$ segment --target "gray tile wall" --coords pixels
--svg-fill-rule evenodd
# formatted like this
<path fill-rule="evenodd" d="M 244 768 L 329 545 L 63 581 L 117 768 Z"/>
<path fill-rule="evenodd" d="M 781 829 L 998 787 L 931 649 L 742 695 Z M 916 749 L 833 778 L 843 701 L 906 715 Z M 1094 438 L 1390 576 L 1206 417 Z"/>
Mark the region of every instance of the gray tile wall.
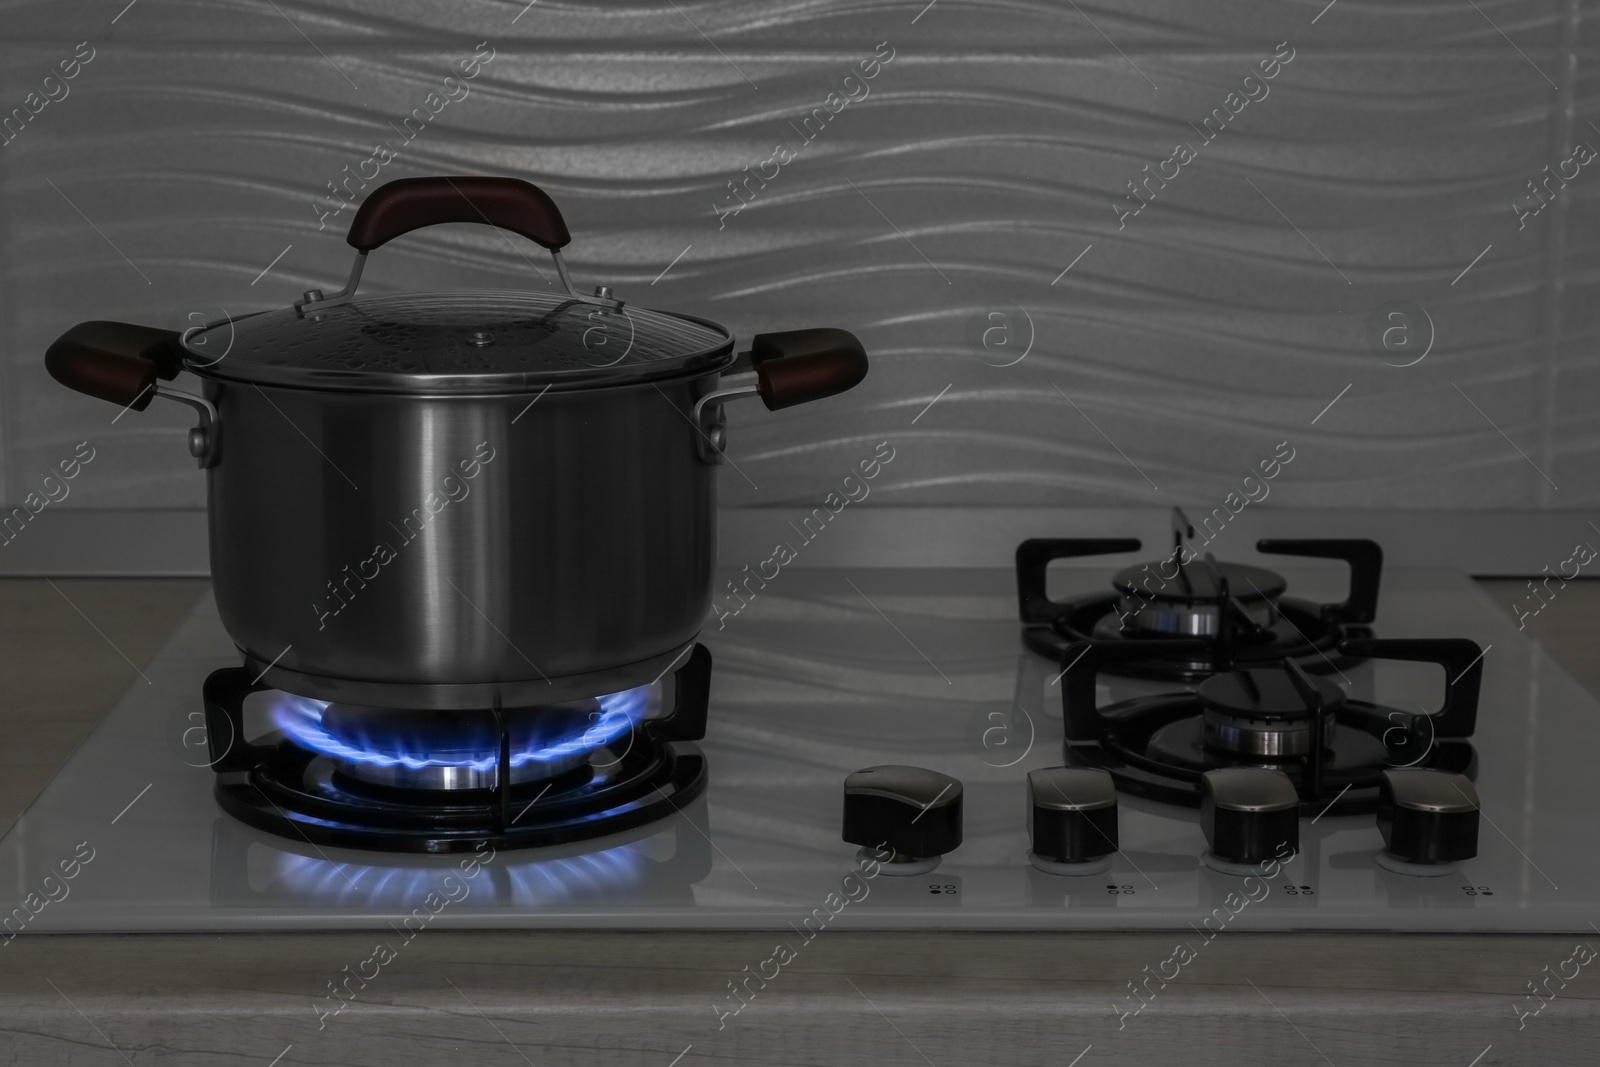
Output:
<path fill-rule="evenodd" d="M 1594 403 L 1599 393 L 1600 165 L 1588 166 L 1520 230 L 1512 199 L 1581 140 L 1600 150 L 1599 32 L 1576 3 L 1542 0 L 1412 3 L 1234 0 L 1049 3 L 1036 0 L 738 3 L 307 2 L 108 0 L 73 4 L 0 1 L 0 113 L 18 106 L 84 40 L 95 57 L 0 150 L 0 440 L 5 500 L 17 501 L 84 438 L 98 450 L 64 506 L 199 506 L 204 484 L 183 451 L 184 412 L 127 414 L 55 387 L 40 366 L 44 345 L 72 322 L 96 316 L 164 324 L 285 304 L 309 286 L 337 288 L 349 262 L 341 214 L 319 229 L 328 183 L 386 139 L 401 149 L 381 177 L 480 172 L 525 176 L 553 193 L 576 236 L 569 255 L 580 282 L 607 281 L 631 301 L 718 317 L 740 331 L 837 324 L 859 332 L 876 361 L 862 388 L 812 409 L 734 411 L 731 454 L 758 489 L 727 472 L 727 504 L 815 503 L 879 439 L 893 440 L 898 457 L 875 487 L 886 504 L 1215 505 L 1284 440 L 1296 450 L 1270 500 L 1301 507 L 1576 508 L 1600 502 Z M 374 256 L 373 288 L 542 285 L 508 241 L 484 227 L 449 227 L 409 237 Z M 405 145 L 392 128 L 484 40 L 495 53 L 470 88 Z M 886 40 L 895 57 L 807 144 L 796 126 Z M 1285 40 L 1294 55 L 1209 143 L 1194 128 Z M 1367 335 L 1376 308 L 1399 299 L 1425 310 L 1434 343 L 1415 366 L 1429 326 L 1416 320 L 1409 349 L 1374 350 Z M 797 153 L 739 214 L 718 219 L 730 182 L 784 141 Z M 1169 158 L 1182 140 L 1195 156 L 1118 229 L 1128 183 Z"/>

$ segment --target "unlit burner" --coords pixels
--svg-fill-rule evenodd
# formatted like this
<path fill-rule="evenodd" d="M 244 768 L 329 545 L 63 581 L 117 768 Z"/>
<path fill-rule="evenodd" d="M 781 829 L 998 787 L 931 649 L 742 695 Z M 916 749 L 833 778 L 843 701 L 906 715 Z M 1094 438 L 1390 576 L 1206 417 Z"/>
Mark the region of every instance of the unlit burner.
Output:
<path fill-rule="evenodd" d="M 1201 561 L 1203 565 L 1173 566 L 1174 578 L 1169 582 L 1149 566 L 1124 568 L 1113 575 L 1112 584 L 1118 595 L 1116 612 L 1103 617 L 1094 627 L 1093 639 L 1115 639 L 1135 630 L 1145 634 L 1182 637 L 1216 637 L 1222 629 L 1222 600 L 1228 596 L 1250 625 L 1267 635 L 1280 618 L 1276 603 L 1287 587 L 1286 580 L 1271 570 L 1247 565 Z"/>
<path fill-rule="evenodd" d="M 1312 673 L 1331 673 L 1353 662 L 1336 651 L 1342 640 L 1370 638 L 1381 576 L 1382 550 L 1375 542 L 1351 539 L 1263 539 L 1255 547 L 1264 554 L 1341 560 L 1350 566 L 1349 592 L 1341 603 L 1314 603 L 1285 595 L 1289 584 L 1282 575 L 1262 567 L 1218 561 L 1188 542 L 1196 532 L 1180 509 L 1173 509 L 1173 550 L 1166 558 L 1117 570 L 1111 577 L 1112 590 L 1053 601 L 1046 592 L 1048 566 L 1054 560 L 1140 551 L 1141 541 L 1129 538 L 1035 538 L 1022 542 L 1016 553 L 1019 606 L 1025 646 L 1061 664 L 1069 648 L 1083 641 L 1127 642 L 1152 646 L 1146 655 L 1130 656 L 1108 664 L 1107 671 L 1125 676 L 1194 683 L 1236 667 L 1272 667 L 1292 658 Z M 1206 643 L 1197 653 L 1158 653 L 1152 643 L 1175 638 L 1196 638 Z"/>
<path fill-rule="evenodd" d="M 1199 685 L 1197 694 L 1202 711 L 1204 744 L 1224 752 L 1268 759 L 1310 756 L 1313 746 L 1313 716 L 1283 670 L 1247 669 L 1213 676 Z M 1323 678 L 1310 681 L 1320 693 L 1324 709 L 1324 738 L 1334 736 L 1337 710 L 1344 705 L 1346 697 L 1340 687 Z"/>

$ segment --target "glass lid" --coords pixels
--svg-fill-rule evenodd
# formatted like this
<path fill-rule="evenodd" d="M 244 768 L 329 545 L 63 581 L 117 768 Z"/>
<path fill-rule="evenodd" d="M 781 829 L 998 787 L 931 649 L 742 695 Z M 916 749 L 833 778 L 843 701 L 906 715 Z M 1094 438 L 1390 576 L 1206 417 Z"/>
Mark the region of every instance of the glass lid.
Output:
<path fill-rule="evenodd" d="M 559 210 L 546 192 L 521 179 L 475 176 L 394 179 L 373 191 L 357 210 L 346 241 L 356 252 L 345 288 L 329 295 L 314 289 L 292 307 L 214 323 L 184 334 L 185 366 L 201 376 L 305 388 L 394 393 L 494 393 L 585 388 L 653 380 L 719 368 L 733 362 L 731 334 L 719 324 L 693 317 L 627 306 L 602 285 L 589 295 L 576 292 L 560 251 L 572 239 Z M 461 222 L 486 224 L 524 236 L 549 251 L 565 293 L 480 290 L 359 297 L 358 287 L 368 254 L 394 239 L 427 226 Z"/>
<path fill-rule="evenodd" d="M 487 393 L 592 387 L 645 381 L 720 368 L 732 361 L 732 337 L 725 328 L 709 320 L 563 294 L 477 290 L 303 301 L 295 306 L 217 322 L 185 336 L 187 366 L 201 376 L 306 388 L 403 393 Z"/>

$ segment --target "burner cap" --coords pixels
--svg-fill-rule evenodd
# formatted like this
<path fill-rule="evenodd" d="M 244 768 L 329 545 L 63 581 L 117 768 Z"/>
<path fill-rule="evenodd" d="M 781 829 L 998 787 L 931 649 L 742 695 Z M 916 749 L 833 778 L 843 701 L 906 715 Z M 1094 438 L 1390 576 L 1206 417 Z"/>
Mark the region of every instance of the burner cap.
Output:
<path fill-rule="evenodd" d="M 1171 578 L 1163 573 L 1172 569 L 1170 560 L 1117 571 L 1112 580 L 1118 594 L 1117 625 L 1148 633 L 1204 637 L 1217 636 L 1221 625 L 1221 590 L 1225 583 L 1230 597 L 1257 630 L 1266 630 L 1277 622 L 1279 598 L 1288 585 L 1279 575 L 1262 568 L 1200 560 L 1179 568 Z"/>
<path fill-rule="evenodd" d="M 1312 719 L 1286 671 L 1265 668 L 1240 670 L 1208 678 L 1196 691 L 1203 713 L 1205 743 L 1212 748 L 1257 759 L 1276 759 L 1309 755 L 1314 747 Z M 1323 678 L 1311 678 L 1324 702 L 1323 729 L 1324 747 L 1336 726 L 1336 710 L 1345 702 L 1344 692 Z"/>
<path fill-rule="evenodd" d="M 1276 572 L 1255 566 L 1227 563 L 1209 564 L 1198 561 L 1179 567 L 1176 577 L 1166 578 L 1162 572 L 1172 570 L 1170 561 L 1164 560 L 1155 563 L 1132 566 L 1116 572 L 1112 578 L 1112 586 L 1123 596 L 1171 603 L 1194 604 L 1216 601 L 1220 595 L 1220 579 L 1225 579 L 1230 595 L 1244 604 L 1276 599 L 1287 589 L 1287 581 Z"/>
<path fill-rule="evenodd" d="M 1280 720 L 1303 719 L 1308 717 L 1305 704 L 1286 672 L 1280 669 L 1258 668 L 1220 674 L 1206 680 L 1198 687 L 1197 694 L 1205 709 L 1236 717 L 1257 720 Z M 1344 704 L 1345 694 L 1337 685 L 1323 678 L 1312 676 L 1311 681 L 1323 698 L 1325 710 L 1332 712 Z"/>

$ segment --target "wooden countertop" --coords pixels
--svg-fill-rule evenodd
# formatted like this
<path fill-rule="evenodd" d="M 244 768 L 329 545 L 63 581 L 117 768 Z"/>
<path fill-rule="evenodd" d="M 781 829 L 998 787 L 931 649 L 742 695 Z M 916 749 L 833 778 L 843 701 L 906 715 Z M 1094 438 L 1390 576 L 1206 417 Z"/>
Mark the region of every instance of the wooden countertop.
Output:
<path fill-rule="evenodd" d="M 730 982 L 772 954 L 771 934 L 431 931 L 417 938 L 337 1015 L 318 1020 L 328 986 L 373 953 L 374 934 L 31 936 L 0 946 L 0 1064 L 410 1064 L 439 1063 L 636 1064 L 663 1067 L 718 1061 L 739 1063 L 1072 1064 L 1440 1064 L 1466 1066 L 1587 1063 L 1600 1022 L 1600 972 L 1579 971 L 1535 1017 L 1517 1018 L 1530 987 L 1569 960 L 1574 938 L 1550 936 L 1230 933 L 1167 984 L 1149 979 L 1148 1007 L 1125 1018 L 1131 983 L 1145 980 L 1173 951 L 1171 934 L 827 934 L 772 980 L 737 1014 L 718 1020 Z M 0 671 L 7 682 L 0 723 L 12 743 L 0 749 L 0 826 L 7 826 L 130 683 L 207 586 L 196 580 L 0 579 Z M 1532 637 L 1592 691 L 1600 691 L 1600 583 L 1575 582 L 1527 625 Z M 1526 591 L 1521 581 L 1491 581 L 1483 587 L 1508 613 Z"/>

